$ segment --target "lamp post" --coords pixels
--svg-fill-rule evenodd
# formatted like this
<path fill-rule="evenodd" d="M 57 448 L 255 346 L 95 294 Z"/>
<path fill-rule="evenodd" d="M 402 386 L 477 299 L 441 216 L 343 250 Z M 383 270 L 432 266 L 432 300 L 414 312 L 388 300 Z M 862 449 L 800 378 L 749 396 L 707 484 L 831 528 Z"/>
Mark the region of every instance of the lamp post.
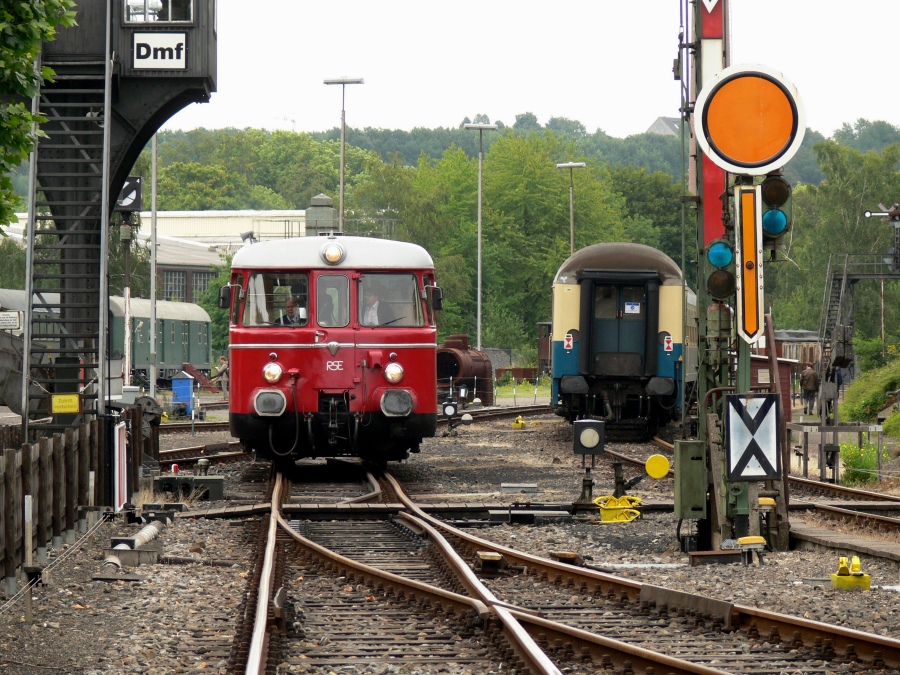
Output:
<path fill-rule="evenodd" d="M 364 84 L 363 78 L 350 78 L 344 77 L 324 80 L 324 84 L 329 85 L 341 85 L 342 95 L 341 128 L 340 163 L 340 180 L 339 203 L 339 232 L 344 232 L 344 195 L 345 149 L 345 93 L 346 85 L 355 84 Z"/>
<path fill-rule="evenodd" d="M 567 162 L 565 163 L 559 163 L 556 165 L 558 169 L 570 169 L 570 187 L 569 191 L 570 211 L 570 255 L 574 254 L 575 250 L 574 240 L 575 242 L 574 213 L 574 180 L 573 176 L 575 168 L 586 168 L 586 162 Z"/>
<path fill-rule="evenodd" d="M 476 349 L 481 352 L 482 346 L 481 338 L 482 332 L 482 182 L 483 160 L 483 131 L 488 130 L 497 130 L 499 125 L 491 124 L 471 124 L 464 124 L 464 128 L 470 130 L 477 130 L 479 134 L 478 193 L 477 216 L 477 328 Z"/>

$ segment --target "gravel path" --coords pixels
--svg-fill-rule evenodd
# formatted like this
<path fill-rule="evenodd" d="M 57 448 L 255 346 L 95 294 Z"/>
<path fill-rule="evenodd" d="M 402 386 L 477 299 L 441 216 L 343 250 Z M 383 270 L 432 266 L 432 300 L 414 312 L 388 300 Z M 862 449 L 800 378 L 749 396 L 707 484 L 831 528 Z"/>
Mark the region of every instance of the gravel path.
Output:
<path fill-rule="evenodd" d="M 243 542 L 247 530 L 243 523 L 181 519 L 163 532 L 159 540 L 164 554 L 197 561 L 189 564 L 147 565 L 127 570 L 141 577 L 140 582 L 98 582 L 91 579 L 98 572 L 111 536 L 133 534 L 139 527 L 115 522 L 101 526 L 90 545 L 81 546 L 54 569 L 52 583 L 34 591 L 34 624 L 26 626 L 22 601 L 4 605 L 0 620 L 0 667 L 5 674 L 76 673 L 88 675 L 225 673 L 225 659 L 202 645 L 231 637 L 231 620 L 249 569 Z M 866 592 L 834 592 L 826 581 L 837 568 L 837 556 L 825 553 L 795 552 L 767 554 L 764 566 L 725 565 L 690 568 L 676 541 L 676 523 L 672 514 L 650 513 L 632 523 L 603 523 L 595 518 L 538 527 L 504 525 L 480 531 L 481 536 L 541 555 L 560 550 L 578 551 L 590 564 L 636 580 L 700 592 L 737 603 L 758 606 L 900 638 L 900 598 L 892 587 L 900 585 L 900 567 L 893 563 L 863 559 L 863 570 L 871 575 L 873 590 Z M 572 456 L 572 428 L 556 417 L 545 416 L 516 431 L 507 423 L 477 424 L 460 430 L 457 436 L 432 439 L 423 444 L 422 452 L 394 470 L 402 480 L 439 495 L 477 494 L 482 502 L 570 503 L 580 495 L 584 471 L 580 459 Z M 649 499 L 671 499 L 672 480 L 653 481 L 647 478 L 630 493 Z M 612 467 L 601 458 L 592 473 L 596 483 L 593 496 L 612 493 Z M 226 476 L 226 493 L 239 490 L 239 465 L 222 465 L 212 471 Z M 215 433 L 185 441 L 162 437 L 168 448 L 222 440 Z M 500 490 L 503 483 L 536 484 L 539 492 L 510 494 Z M 630 450 L 652 454 L 653 449 L 634 446 Z M 391 673 L 416 673 L 398 666 Z M 626 467 L 626 479 L 636 472 Z"/>

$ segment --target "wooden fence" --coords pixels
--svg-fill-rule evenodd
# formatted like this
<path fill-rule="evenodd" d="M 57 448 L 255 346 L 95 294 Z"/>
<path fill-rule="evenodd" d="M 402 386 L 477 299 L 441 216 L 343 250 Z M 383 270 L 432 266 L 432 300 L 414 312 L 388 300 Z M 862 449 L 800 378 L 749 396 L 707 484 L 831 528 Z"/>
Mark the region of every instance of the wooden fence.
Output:
<path fill-rule="evenodd" d="M 65 433 L 38 439 L 31 443 L 21 443 L 21 427 L 0 427 L 0 440 L 3 444 L 0 479 L 0 551 L 7 590 L 14 588 L 16 574 L 24 562 L 24 497 L 29 494 L 33 499 L 33 528 L 32 539 L 36 562 L 45 561 L 48 546 L 57 549 L 76 540 L 76 532 L 87 532 L 89 506 L 110 506 L 111 495 L 110 482 L 113 466 L 111 434 L 104 432 L 104 426 L 116 421 L 108 418 L 101 421 L 95 419 L 78 427 L 67 429 Z M 122 409 L 119 420 L 127 423 L 129 430 L 126 446 L 128 494 L 133 496 L 138 489 L 143 454 L 158 460 L 158 428 L 147 436 L 143 433 L 141 408 Z"/>

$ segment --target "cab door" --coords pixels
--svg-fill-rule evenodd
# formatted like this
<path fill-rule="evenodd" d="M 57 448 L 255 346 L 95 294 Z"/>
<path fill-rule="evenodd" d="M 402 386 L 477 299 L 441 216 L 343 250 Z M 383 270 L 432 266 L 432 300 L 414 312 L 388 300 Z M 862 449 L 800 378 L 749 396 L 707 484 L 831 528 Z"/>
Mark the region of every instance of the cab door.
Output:
<path fill-rule="evenodd" d="M 350 278 L 347 273 L 324 273 L 316 276 L 310 298 L 311 309 L 310 324 L 314 329 L 310 368 L 313 384 L 317 390 L 332 394 L 344 391 L 353 391 L 359 382 L 356 336 L 352 323 L 353 312 L 350 303 Z M 351 405 L 351 409 L 358 407 Z"/>

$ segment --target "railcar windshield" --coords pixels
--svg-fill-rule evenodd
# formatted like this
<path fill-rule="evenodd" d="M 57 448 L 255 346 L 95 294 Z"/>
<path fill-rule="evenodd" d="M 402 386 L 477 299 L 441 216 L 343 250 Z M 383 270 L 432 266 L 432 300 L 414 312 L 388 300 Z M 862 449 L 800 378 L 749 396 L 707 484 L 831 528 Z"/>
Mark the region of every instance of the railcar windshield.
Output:
<path fill-rule="evenodd" d="M 371 273 L 360 277 L 358 290 L 359 306 L 359 323 L 364 326 L 383 326 L 408 327 L 425 325 L 422 296 L 415 274 L 379 273 Z"/>
<path fill-rule="evenodd" d="M 272 326 L 305 325 L 308 321 L 308 275 L 304 273 L 290 273 L 269 272 L 251 274 L 247 286 L 242 320 L 242 324 L 247 327 L 262 326 Z"/>

